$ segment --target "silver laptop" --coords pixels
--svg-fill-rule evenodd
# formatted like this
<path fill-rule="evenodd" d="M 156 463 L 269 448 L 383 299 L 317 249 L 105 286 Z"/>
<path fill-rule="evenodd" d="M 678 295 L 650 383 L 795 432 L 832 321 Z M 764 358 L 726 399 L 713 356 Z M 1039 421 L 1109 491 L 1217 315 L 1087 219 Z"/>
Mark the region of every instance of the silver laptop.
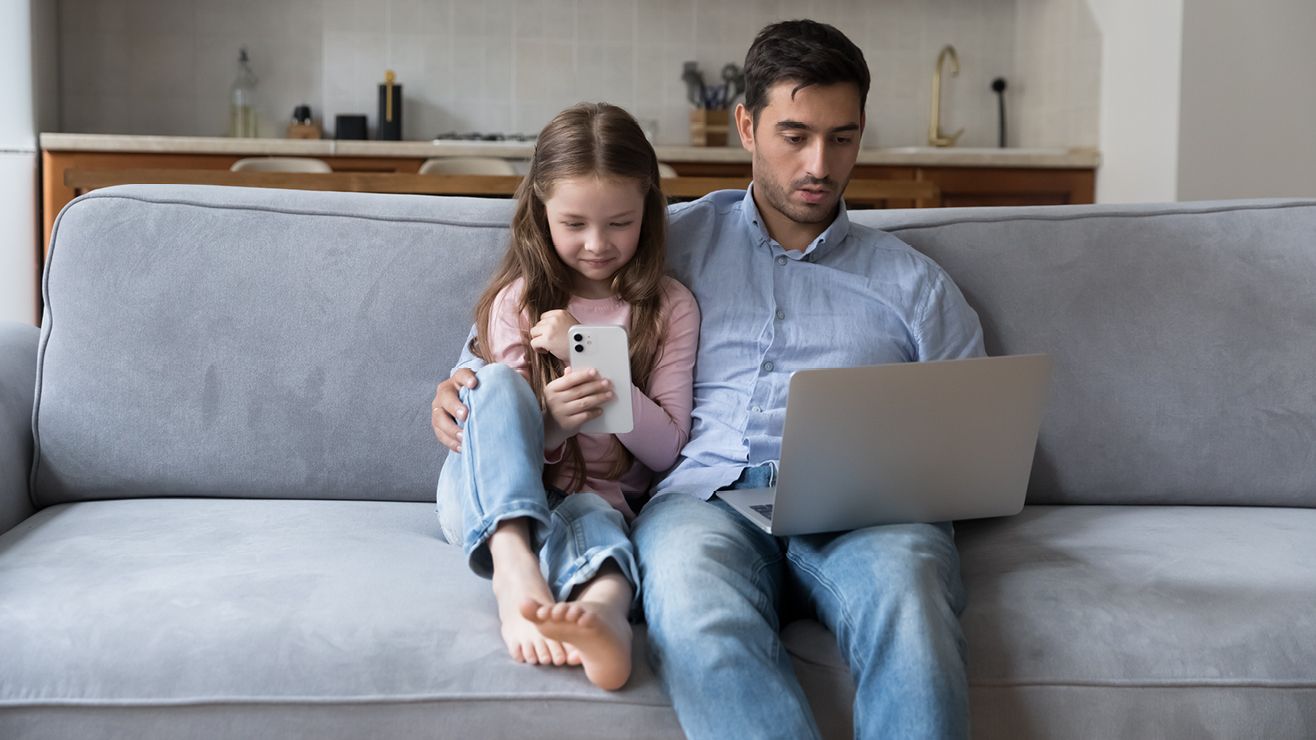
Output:
<path fill-rule="evenodd" d="M 943 521 L 1012 515 L 1022 511 L 1049 382 L 1051 362 L 1047 355 L 1020 355 L 945 361 L 900 363 L 865 367 L 797 371 L 791 378 L 777 479 L 774 488 L 721 491 L 715 494 L 763 529 L 776 536 L 847 530 L 878 524 Z"/>

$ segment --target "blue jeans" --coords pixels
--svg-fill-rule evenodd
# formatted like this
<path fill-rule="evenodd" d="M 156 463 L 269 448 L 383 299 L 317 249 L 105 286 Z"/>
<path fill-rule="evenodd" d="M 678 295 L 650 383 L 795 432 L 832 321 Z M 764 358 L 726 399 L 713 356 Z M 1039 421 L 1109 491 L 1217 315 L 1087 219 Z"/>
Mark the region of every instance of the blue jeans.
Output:
<path fill-rule="evenodd" d="M 501 521 L 523 517 L 529 521 L 532 547 L 539 555 L 541 572 L 558 602 L 569 599 L 574 588 L 590 581 L 607 561 L 612 560 L 638 593 L 638 572 L 625 518 L 600 496 L 587 492 L 565 495 L 543 483 L 544 446 L 542 413 L 530 385 L 514 370 L 503 364 L 489 364 L 477 372 L 478 387 L 459 392 L 469 412 L 463 426 L 462 453 L 450 453 L 441 471 L 436 494 L 436 509 L 445 540 L 463 548 L 472 571 L 489 579 L 494 571 L 487 540 Z"/>
<path fill-rule="evenodd" d="M 857 738 L 962 738 L 968 735 L 968 710 L 963 638 L 958 619 L 964 600 L 951 524 L 884 525 L 847 532 L 778 538 L 765 533 L 722 502 L 672 492 L 650 501 L 634 522 L 633 537 L 639 558 L 651 659 L 674 704 L 684 732 L 691 738 L 815 738 L 820 735 L 779 634 L 783 610 L 810 609 L 835 635 L 855 680 L 854 725 Z M 734 487 L 763 487 L 770 483 L 774 471 L 766 465 L 748 469 Z"/>

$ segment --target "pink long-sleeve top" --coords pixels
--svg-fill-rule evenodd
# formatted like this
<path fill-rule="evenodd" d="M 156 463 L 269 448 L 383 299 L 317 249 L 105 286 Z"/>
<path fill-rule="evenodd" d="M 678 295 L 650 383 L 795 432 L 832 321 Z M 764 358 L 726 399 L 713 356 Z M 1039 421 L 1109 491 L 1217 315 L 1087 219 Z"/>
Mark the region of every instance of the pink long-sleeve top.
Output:
<path fill-rule="evenodd" d="M 585 490 L 596 492 L 629 520 L 634 516 L 624 494 L 648 491 L 654 471 L 668 470 L 689 438 L 691 422 L 693 373 L 699 334 L 699 310 L 693 294 L 678 281 L 665 277 L 660 314 L 662 328 L 659 353 L 649 379 L 647 392 L 631 386 L 634 431 L 623 434 L 577 434 L 586 468 Z M 495 361 L 511 366 L 528 379 L 529 317 L 518 308 L 524 281 L 518 280 L 500 291 L 491 307 L 488 350 Z M 630 329 L 630 305 L 617 298 L 592 299 L 572 296 L 566 308 L 582 325 L 620 325 Z M 629 470 L 615 481 L 605 478 L 619 454 L 611 441 L 615 436 L 636 460 Z M 570 483 L 569 472 L 563 471 L 552 483 L 561 489 Z M 546 463 L 556 462 L 561 451 L 546 451 Z"/>

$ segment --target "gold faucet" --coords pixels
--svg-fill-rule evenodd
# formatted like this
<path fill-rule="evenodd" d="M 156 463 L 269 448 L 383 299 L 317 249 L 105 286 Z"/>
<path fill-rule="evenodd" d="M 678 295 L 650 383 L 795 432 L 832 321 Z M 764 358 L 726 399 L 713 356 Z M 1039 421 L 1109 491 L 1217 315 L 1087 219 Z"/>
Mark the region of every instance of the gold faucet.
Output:
<path fill-rule="evenodd" d="M 940 104 L 942 69 L 944 63 L 948 58 L 951 64 L 951 77 L 958 76 L 959 70 L 959 62 L 957 53 L 953 46 L 947 44 L 939 53 L 932 83 L 931 118 L 929 129 L 929 145 L 937 147 L 944 147 L 953 146 L 964 130 L 962 128 L 949 136 L 942 134 L 940 123 Z"/>

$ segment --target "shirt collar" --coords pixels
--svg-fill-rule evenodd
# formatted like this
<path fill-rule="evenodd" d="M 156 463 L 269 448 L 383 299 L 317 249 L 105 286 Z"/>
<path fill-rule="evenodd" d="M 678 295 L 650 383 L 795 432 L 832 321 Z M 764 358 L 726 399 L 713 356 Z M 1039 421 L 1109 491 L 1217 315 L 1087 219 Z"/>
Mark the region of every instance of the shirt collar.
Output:
<path fill-rule="evenodd" d="M 811 260 L 818 258 L 813 253 L 837 244 L 843 241 L 849 233 L 850 223 L 843 198 L 839 203 L 837 216 L 829 226 L 807 246 L 799 256 L 812 255 Z M 745 225 L 750 231 L 752 240 L 756 243 L 778 244 L 771 237 L 753 199 L 753 183 L 751 183 L 745 192 L 742 202 L 742 209 Z"/>

